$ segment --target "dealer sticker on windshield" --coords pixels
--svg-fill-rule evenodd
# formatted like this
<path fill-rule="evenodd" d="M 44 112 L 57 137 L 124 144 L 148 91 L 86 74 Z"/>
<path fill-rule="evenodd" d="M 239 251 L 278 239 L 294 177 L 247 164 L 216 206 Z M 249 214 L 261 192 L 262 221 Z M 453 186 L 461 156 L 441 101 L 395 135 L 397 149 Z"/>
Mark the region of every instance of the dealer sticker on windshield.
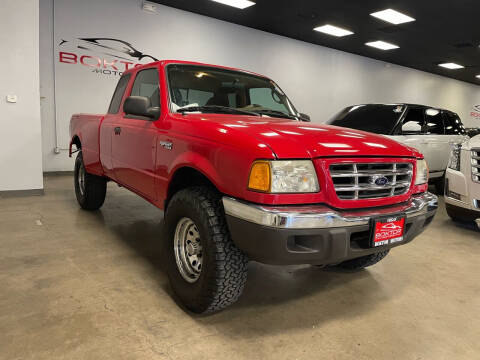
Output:
<path fill-rule="evenodd" d="M 403 241 L 404 236 L 405 218 L 404 216 L 394 216 L 392 217 L 379 219 L 375 220 L 373 227 L 373 236 L 372 243 L 373 247 L 381 246 Z"/>

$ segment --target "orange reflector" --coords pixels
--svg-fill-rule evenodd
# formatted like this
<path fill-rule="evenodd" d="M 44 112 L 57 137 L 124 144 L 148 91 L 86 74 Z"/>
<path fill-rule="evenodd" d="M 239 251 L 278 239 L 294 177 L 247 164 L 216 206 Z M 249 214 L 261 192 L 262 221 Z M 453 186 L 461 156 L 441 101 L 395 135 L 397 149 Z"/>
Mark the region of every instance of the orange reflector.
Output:
<path fill-rule="evenodd" d="M 250 173 L 248 185 L 248 189 L 265 192 L 270 192 L 271 181 L 270 165 L 267 161 L 258 161 L 253 164 Z"/>

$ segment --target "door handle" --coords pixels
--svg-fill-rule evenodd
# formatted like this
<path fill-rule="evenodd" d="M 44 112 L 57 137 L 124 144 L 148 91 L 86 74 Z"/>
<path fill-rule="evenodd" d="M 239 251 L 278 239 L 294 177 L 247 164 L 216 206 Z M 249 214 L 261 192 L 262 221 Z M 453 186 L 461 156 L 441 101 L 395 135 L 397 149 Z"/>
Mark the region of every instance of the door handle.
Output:
<path fill-rule="evenodd" d="M 121 127 L 115 127 L 114 130 L 115 135 L 120 135 L 121 133 Z"/>

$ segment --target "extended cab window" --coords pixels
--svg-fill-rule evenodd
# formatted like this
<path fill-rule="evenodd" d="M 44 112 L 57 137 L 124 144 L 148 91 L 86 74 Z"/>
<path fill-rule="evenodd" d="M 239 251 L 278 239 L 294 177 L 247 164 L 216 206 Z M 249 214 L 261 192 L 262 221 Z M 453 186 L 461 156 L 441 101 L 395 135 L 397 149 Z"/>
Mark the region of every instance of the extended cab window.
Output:
<path fill-rule="evenodd" d="M 465 135 L 466 131 L 458 115 L 447 111 L 444 114 L 445 129 L 445 133 L 449 135 Z"/>
<path fill-rule="evenodd" d="M 151 102 L 152 107 L 160 107 L 159 86 L 159 75 L 157 69 L 147 69 L 138 72 L 134 82 L 130 96 L 141 96 L 149 98 Z"/>
<path fill-rule="evenodd" d="M 327 123 L 329 124 L 337 126 L 350 128 L 374 133 L 387 135 L 391 134 L 400 117 L 404 110 L 404 106 L 398 105 L 386 105 L 381 104 L 377 105 L 359 105 L 348 107 L 343 110 Z"/>
<path fill-rule="evenodd" d="M 401 131 L 402 135 L 411 135 L 422 134 L 423 130 L 424 120 L 424 108 L 410 108 L 402 122 Z"/>
<path fill-rule="evenodd" d="M 130 78 L 131 77 L 130 73 L 122 76 L 118 82 L 111 101 L 108 111 L 109 114 L 117 114 L 119 110 L 121 102 Z"/>
<path fill-rule="evenodd" d="M 425 133 L 435 135 L 435 134 L 444 135 L 444 130 L 443 117 L 441 111 L 437 109 L 430 108 L 425 110 Z"/>

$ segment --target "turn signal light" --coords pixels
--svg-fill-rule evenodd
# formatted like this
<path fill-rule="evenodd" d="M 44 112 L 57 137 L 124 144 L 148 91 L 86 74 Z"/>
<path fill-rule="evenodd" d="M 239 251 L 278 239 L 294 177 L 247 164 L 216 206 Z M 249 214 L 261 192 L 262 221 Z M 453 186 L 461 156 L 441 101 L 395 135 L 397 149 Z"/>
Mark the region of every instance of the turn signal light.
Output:
<path fill-rule="evenodd" d="M 269 192 L 271 185 L 271 177 L 270 164 L 265 161 L 258 161 L 253 164 L 251 169 L 249 178 L 248 187 L 251 191 L 252 190 L 264 192 Z"/>

